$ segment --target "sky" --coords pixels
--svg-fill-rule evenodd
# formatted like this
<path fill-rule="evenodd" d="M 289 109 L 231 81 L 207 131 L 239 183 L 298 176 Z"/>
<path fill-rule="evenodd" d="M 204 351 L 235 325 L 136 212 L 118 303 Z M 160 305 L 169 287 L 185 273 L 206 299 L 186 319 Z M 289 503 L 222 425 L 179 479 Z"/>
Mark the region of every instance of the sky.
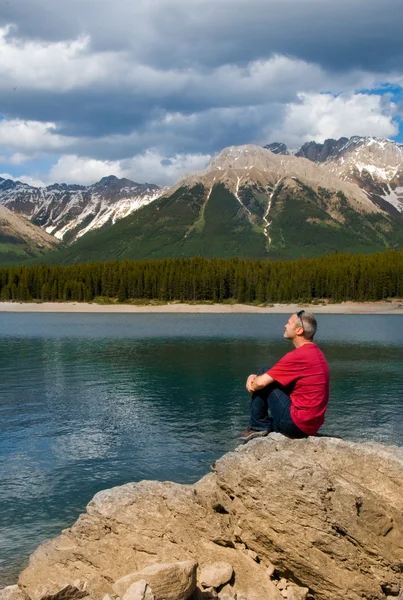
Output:
<path fill-rule="evenodd" d="M 0 177 L 18 179 L 37 186 L 58 182 L 91 184 L 110 174 L 142 183 L 172 184 L 186 172 L 199 171 L 226 145 L 284 143 L 294 150 L 307 141 L 323 142 L 326 138 L 357 135 L 386 137 L 403 143 L 403 40 L 401 34 L 403 7 L 402 0 L 197 0 L 0 0 Z"/>

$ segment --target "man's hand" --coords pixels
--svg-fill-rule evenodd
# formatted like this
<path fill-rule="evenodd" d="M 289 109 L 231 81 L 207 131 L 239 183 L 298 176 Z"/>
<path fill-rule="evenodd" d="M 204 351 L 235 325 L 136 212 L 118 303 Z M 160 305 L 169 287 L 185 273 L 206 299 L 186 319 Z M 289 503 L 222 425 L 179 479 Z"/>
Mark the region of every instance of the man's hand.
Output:
<path fill-rule="evenodd" d="M 257 376 L 256 374 L 251 374 L 247 379 L 246 383 L 246 387 L 247 391 L 251 393 L 254 391 L 251 387 L 252 382 L 254 381 Z"/>
<path fill-rule="evenodd" d="M 248 378 L 246 384 L 246 389 L 251 393 L 260 390 L 274 382 L 274 379 L 266 373 L 261 375 L 251 374 Z"/>

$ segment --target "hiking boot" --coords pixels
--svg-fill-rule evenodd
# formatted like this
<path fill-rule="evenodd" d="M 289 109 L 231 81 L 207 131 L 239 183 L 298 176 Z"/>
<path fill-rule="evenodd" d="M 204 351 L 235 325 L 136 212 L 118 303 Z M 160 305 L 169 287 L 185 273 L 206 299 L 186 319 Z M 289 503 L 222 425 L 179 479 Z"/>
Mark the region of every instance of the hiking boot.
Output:
<path fill-rule="evenodd" d="M 264 437 L 268 435 L 269 431 L 270 430 L 254 430 L 248 427 L 247 429 L 243 431 L 238 434 L 238 440 L 245 443 L 252 439 L 259 437 Z"/>

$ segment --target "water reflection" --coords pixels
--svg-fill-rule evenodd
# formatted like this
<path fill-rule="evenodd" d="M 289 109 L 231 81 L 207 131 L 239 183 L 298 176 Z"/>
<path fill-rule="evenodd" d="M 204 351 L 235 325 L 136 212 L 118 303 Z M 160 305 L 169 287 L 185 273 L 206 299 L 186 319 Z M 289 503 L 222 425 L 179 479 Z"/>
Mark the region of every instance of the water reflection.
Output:
<path fill-rule="evenodd" d="M 16 574 L 38 543 L 54 535 L 72 522 L 99 489 L 145 478 L 191 482 L 205 474 L 213 460 L 235 446 L 235 433 L 245 425 L 249 400 L 244 389 L 245 377 L 259 366 L 272 364 L 291 348 L 282 339 L 284 315 L 0 315 L 0 585 L 13 582 Z M 369 439 L 402 445 L 403 389 L 401 370 L 403 351 L 401 336 L 403 316 L 324 316 L 320 317 L 319 341 L 329 360 L 332 378 L 331 399 L 325 431 L 351 439 Z"/>

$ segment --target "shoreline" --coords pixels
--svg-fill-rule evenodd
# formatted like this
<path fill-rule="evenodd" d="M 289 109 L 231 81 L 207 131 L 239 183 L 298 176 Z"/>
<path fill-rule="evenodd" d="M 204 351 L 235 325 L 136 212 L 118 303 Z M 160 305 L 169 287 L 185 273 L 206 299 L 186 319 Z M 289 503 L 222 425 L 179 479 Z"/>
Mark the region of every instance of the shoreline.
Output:
<path fill-rule="evenodd" d="M 114 313 L 119 314 L 130 313 L 200 314 L 291 314 L 302 309 L 309 311 L 315 314 L 368 314 L 372 315 L 379 314 L 403 314 L 403 299 L 389 302 L 384 301 L 376 302 L 347 302 L 323 305 L 303 304 L 276 304 L 272 306 L 256 306 L 244 304 L 188 304 L 182 303 L 134 305 L 126 304 L 104 304 L 72 302 L 45 302 L 41 303 L 29 302 L 0 302 L 0 313 L 16 312 L 49 313 Z"/>

